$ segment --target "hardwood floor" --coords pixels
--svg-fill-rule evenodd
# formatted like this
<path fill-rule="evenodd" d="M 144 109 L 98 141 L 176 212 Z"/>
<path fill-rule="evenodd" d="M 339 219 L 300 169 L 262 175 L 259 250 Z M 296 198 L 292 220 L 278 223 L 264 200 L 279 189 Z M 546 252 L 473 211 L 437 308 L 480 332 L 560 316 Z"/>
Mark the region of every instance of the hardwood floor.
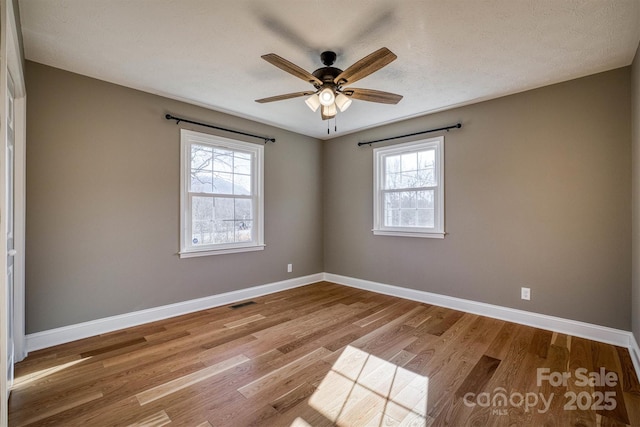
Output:
<path fill-rule="evenodd" d="M 254 303 L 237 308 L 220 307 L 34 352 L 16 367 L 16 381 L 10 398 L 10 426 L 235 426 L 256 425 L 279 426 L 390 426 L 394 425 L 511 426 L 597 426 L 640 425 L 640 386 L 627 349 L 471 314 L 323 282 L 254 299 Z"/>

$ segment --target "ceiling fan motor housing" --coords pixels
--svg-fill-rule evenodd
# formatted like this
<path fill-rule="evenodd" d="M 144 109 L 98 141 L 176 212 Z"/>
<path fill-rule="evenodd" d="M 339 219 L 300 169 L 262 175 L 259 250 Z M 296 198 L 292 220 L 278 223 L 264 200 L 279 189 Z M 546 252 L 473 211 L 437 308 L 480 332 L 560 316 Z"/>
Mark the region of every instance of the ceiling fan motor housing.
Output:
<path fill-rule="evenodd" d="M 324 83 L 323 86 L 330 85 L 334 85 L 334 79 L 343 72 L 341 70 L 334 67 L 324 67 L 316 70 L 312 73 L 313 75 Z"/>
<path fill-rule="evenodd" d="M 328 86 L 335 87 L 336 85 L 334 82 L 335 78 L 342 73 L 342 70 L 331 66 L 336 60 L 336 53 L 332 51 L 326 51 L 321 53 L 321 60 L 325 67 L 320 68 L 314 71 L 312 75 L 322 81 L 323 83 L 322 87 L 326 87 Z"/>

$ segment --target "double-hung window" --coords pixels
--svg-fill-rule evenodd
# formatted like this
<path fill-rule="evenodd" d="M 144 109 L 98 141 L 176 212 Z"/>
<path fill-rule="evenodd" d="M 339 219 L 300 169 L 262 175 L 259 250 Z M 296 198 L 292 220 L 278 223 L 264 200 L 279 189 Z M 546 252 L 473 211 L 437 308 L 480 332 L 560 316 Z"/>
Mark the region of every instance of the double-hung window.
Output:
<path fill-rule="evenodd" d="M 444 137 L 438 137 L 424 140 L 374 149 L 374 234 L 400 236 L 444 238 Z"/>
<path fill-rule="evenodd" d="M 259 250 L 264 249 L 263 234 L 263 146 L 182 129 L 181 134 L 181 244 L 180 257 L 188 257 Z"/>

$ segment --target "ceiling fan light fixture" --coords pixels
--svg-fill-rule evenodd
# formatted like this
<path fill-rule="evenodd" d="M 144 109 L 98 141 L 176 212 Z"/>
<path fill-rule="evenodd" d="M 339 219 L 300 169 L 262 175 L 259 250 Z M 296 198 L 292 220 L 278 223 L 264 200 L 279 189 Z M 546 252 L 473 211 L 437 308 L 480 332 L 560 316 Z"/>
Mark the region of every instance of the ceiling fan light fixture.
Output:
<path fill-rule="evenodd" d="M 324 106 L 323 104 L 322 108 L 321 113 L 322 111 L 322 116 L 330 118 L 334 117 L 337 113 L 337 111 L 335 103 L 332 104 L 328 106 Z"/>
<path fill-rule="evenodd" d="M 384 104 L 396 104 L 402 99 L 401 95 L 376 90 L 351 88 L 350 85 L 363 78 L 379 70 L 395 60 L 397 56 L 386 47 L 382 47 L 343 70 L 333 67 L 336 57 L 335 52 L 326 51 L 321 54 L 321 61 L 325 66 L 317 69 L 312 73 L 273 53 L 262 55 L 262 59 L 290 74 L 313 85 L 313 90 L 302 91 L 259 99 L 255 101 L 261 104 L 301 97 L 305 97 L 305 103 L 314 112 L 321 108 L 321 120 L 328 120 L 336 117 L 338 111 L 343 112 L 349 108 L 353 99 Z"/>
<path fill-rule="evenodd" d="M 334 104 L 335 99 L 335 95 L 333 89 L 326 87 L 319 93 L 319 101 L 323 106 L 327 107 Z"/>
<path fill-rule="evenodd" d="M 320 100 L 318 94 L 313 94 L 305 100 L 306 105 L 314 112 L 316 112 L 320 106 L 321 105 Z"/>
<path fill-rule="evenodd" d="M 352 101 L 350 98 L 345 95 L 341 93 L 340 93 L 336 96 L 335 103 L 340 110 L 342 112 L 346 111 L 349 106 L 351 105 Z"/>

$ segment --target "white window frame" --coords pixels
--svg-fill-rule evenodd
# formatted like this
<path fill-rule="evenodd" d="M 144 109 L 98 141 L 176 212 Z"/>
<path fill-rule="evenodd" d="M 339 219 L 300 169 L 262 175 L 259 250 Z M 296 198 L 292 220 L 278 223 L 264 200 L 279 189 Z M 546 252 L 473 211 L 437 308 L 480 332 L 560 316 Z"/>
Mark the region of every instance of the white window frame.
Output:
<path fill-rule="evenodd" d="M 180 203 L 180 258 L 185 258 L 243 252 L 264 250 L 264 237 L 264 146 L 188 130 L 181 129 L 181 153 L 180 160 L 181 164 Z M 245 152 L 253 155 L 252 170 L 252 192 L 251 197 L 253 204 L 252 242 L 246 242 L 204 245 L 195 247 L 192 243 L 192 201 L 192 197 L 201 193 L 190 193 L 191 149 L 194 144 Z"/>
<path fill-rule="evenodd" d="M 374 218 L 373 233 L 377 235 L 431 238 L 444 238 L 445 234 L 444 221 L 444 175 L 444 136 L 373 149 L 373 155 L 374 183 L 373 188 L 374 192 L 373 197 Z M 384 226 L 384 203 L 385 181 L 385 160 L 387 156 L 426 150 L 434 149 L 436 162 L 435 167 L 435 174 L 438 184 L 434 187 L 427 187 L 435 189 L 434 202 L 434 227 L 400 227 Z"/>

